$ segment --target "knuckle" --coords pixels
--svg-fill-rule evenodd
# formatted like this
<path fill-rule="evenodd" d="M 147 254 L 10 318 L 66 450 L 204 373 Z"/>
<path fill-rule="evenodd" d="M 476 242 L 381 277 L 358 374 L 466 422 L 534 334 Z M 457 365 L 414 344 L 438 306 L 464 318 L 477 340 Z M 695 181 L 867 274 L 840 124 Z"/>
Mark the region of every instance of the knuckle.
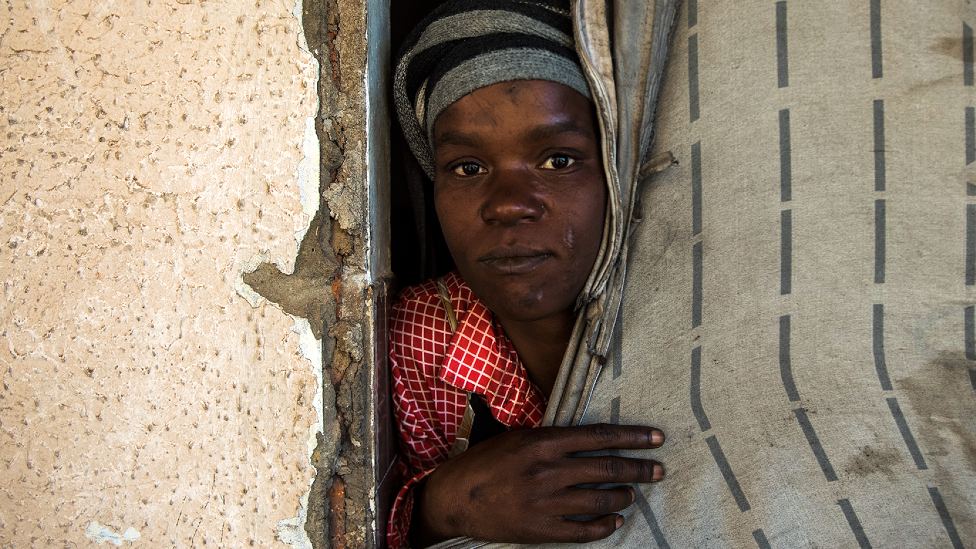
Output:
<path fill-rule="evenodd" d="M 574 542 L 578 544 L 583 543 L 590 542 L 589 531 L 584 524 L 580 523 L 575 529 L 574 536 Z"/>
<path fill-rule="evenodd" d="M 600 424 L 596 424 L 592 426 L 591 433 L 595 440 L 603 444 L 608 444 L 616 442 L 617 438 L 617 430 L 614 426 L 602 423 Z"/>
<path fill-rule="evenodd" d="M 526 429 L 518 431 L 516 436 L 518 436 L 523 446 L 534 446 L 548 441 L 550 437 L 546 429 Z"/>
<path fill-rule="evenodd" d="M 603 515 L 610 513 L 613 509 L 614 500 L 610 492 L 605 490 L 599 490 L 600 493 L 595 496 L 593 503 L 593 510 L 595 514 Z"/>
<path fill-rule="evenodd" d="M 523 469 L 521 476 L 524 481 L 528 482 L 532 482 L 544 476 L 549 470 L 549 468 L 543 464 L 539 463 L 534 463 Z"/>
<path fill-rule="evenodd" d="M 624 469 L 622 462 L 614 457 L 605 457 L 601 459 L 601 467 L 605 476 L 608 480 L 613 481 L 620 479 L 623 475 Z"/>
<path fill-rule="evenodd" d="M 520 429 L 517 431 L 509 431 L 513 437 L 515 444 L 515 452 L 522 456 L 530 456 L 535 459 L 541 459 L 544 457 L 553 455 L 555 448 L 558 444 L 558 433 L 549 428 L 541 427 L 543 428 Z"/>

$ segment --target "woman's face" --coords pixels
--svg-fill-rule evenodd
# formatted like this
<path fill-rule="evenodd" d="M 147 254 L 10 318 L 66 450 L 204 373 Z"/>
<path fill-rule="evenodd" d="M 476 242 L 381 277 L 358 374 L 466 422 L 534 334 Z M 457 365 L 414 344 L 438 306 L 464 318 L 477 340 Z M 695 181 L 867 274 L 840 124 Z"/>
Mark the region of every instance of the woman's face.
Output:
<path fill-rule="evenodd" d="M 548 81 L 522 80 L 495 84 L 472 92 L 448 107 L 437 119 L 434 126 L 435 174 L 435 205 L 446 241 L 460 273 L 477 296 L 502 320 L 535 321 L 570 312 L 589 275 L 601 246 L 607 195 L 595 114 L 591 102 L 570 87 Z"/>

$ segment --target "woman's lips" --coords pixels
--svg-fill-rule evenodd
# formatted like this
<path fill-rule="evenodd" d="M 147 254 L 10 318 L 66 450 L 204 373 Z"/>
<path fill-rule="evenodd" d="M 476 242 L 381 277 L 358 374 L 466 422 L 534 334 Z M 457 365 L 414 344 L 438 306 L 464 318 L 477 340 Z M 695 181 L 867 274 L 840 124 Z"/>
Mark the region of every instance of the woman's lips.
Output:
<path fill-rule="evenodd" d="M 490 270 L 502 274 L 520 274 L 532 271 L 553 257 L 551 253 L 518 247 L 516 248 L 508 248 L 496 249 L 481 257 L 478 261 Z"/>

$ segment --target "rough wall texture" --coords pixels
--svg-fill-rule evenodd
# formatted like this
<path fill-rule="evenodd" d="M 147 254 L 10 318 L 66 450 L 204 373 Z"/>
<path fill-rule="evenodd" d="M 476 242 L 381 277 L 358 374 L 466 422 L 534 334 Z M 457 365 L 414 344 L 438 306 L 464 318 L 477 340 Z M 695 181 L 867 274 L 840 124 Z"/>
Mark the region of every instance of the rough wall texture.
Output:
<path fill-rule="evenodd" d="M 291 273 L 298 242 L 316 208 L 317 174 L 303 208 L 299 184 L 308 119 L 316 114 L 316 61 L 301 46 L 301 22 L 291 1 L 201 2 L 194 0 L 24 1 L 7 1 L 0 36 L 0 271 L 3 287 L 0 407 L 0 546 L 93 546 L 93 541 L 131 541 L 144 546 L 274 546 L 277 539 L 304 544 L 302 499 L 315 475 L 308 441 L 319 428 L 318 346 L 308 325 L 252 294 L 238 280 L 263 259 Z"/>
<path fill-rule="evenodd" d="M 305 235 L 293 274 L 285 274 L 275 265 L 264 264 L 243 278 L 255 291 L 293 314 L 308 318 L 314 332 L 323 338 L 323 360 L 327 377 L 324 390 L 324 426 L 312 459 L 318 472 L 309 500 L 307 531 L 315 548 L 355 549 L 375 546 L 380 540 L 375 536 L 377 511 L 375 503 L 373 412 L 372 289 L 369 285 L 369 249 L 366 118 L 367 4 L 359 0 L 322 0 L 304 3 L 303 24 L 309 49 L 319 61 L 321 68 L 318 91 L 320 107 L 314 124 L 321 148 L 319 171 L 321 179 L 320 212 Z"/>

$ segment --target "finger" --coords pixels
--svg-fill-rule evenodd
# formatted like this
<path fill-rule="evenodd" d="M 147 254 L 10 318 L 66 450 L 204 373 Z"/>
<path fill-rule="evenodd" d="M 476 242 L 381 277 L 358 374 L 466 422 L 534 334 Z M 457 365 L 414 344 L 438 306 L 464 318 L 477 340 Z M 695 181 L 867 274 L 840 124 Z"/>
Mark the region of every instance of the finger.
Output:
<path fill-rule="evenodd" d="M 558 498 L 553 499 L 551 508 L 554 514 L 565 515 L 596 515 L 600 516 L 618 512 L 628 507 L 635 501 L 636 493 L 629 485 L 603 489 L 570 487 L 563 491 Z"/>
<path fill-rule="evenodd" d="M 643 483 L 656 482 L 662 479 L 665 471 L 663 466 L 659 461 L 606 455 L 602 456 L 572 458 L 573 470 L 566 472 L 567 484 L 614 483 Z"/>
<path fill-rule="evenodd" d="M 558 429 L 559 443 L 564 452 L 571 453 L 609 449 L 651 449 L 660 447 L 664 442 L 664 435 L 662 431 L 650 427 L 630 425 L 593 424 L 581 426 Z"/>
<path fill-rule="evenodd" d="M 567 543 L 586 543 L 606 538 L 615 532 L 624 523 L 622 516 L 615 514 L 609 514 L 590 521 L 575 521 L 563 518 L 559 519 L 547 537 L 548 541 Z"/>

